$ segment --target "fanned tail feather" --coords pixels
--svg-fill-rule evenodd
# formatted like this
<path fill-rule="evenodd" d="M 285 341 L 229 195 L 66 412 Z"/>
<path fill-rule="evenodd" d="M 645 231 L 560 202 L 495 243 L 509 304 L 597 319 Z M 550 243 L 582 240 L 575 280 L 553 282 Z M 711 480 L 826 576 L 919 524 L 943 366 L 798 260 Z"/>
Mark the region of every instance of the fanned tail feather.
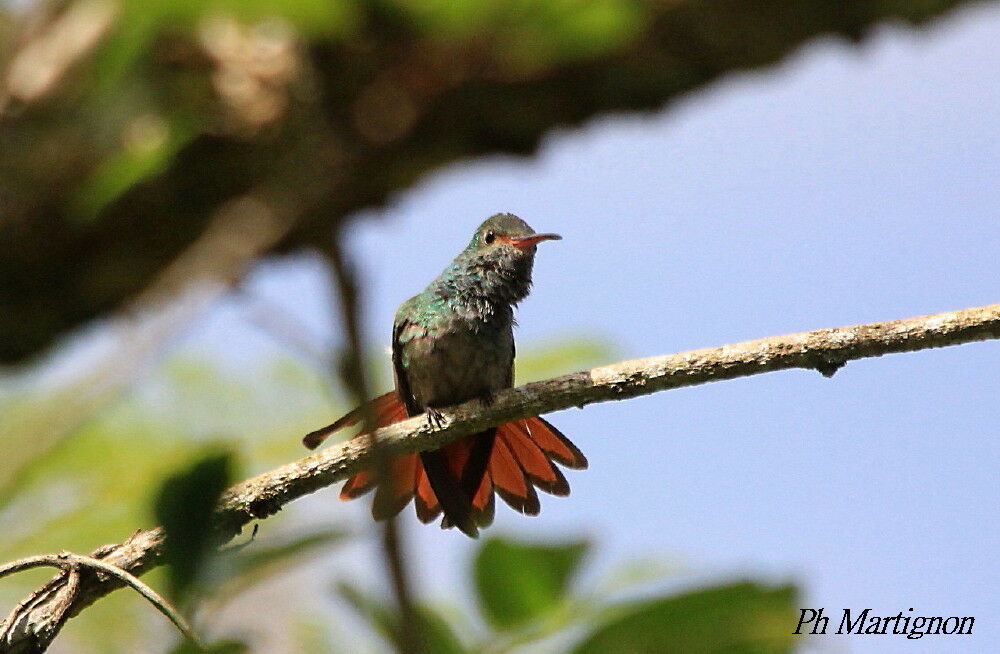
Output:
<path fill-rule="evenodd" d="M 487 471 L 483 476 L 480 485 L 473 499 L 473 517 L 479 527 L 486 527 L 493 523 L 495 511 L 495 500 L 494 487 L 490 473 Z"/>
<path fill-rule="evenodd" d="M 478 527 L 488 526 L 494 519 L 496 494 L 515 510 L 526 515 L 537 515 L 541 509 L 536 488 L 554 496 L 567 496 L 570 491 L 569 484 L 555 462 L 570 469 L 585 469 L 588 461 L 577 447 L 549 422 L 538 416 L 506 423 L 493 430 L 455 441 L 436 451 L 399 456 L 391 462 L 388 483 L 378 484 L 372 509 L 374 519 L 383 520 L 398 514 L 413 499 L 418 520 L 429 524 L 444 513 L 442 528 L 458 525 L 469 536 L 475 536 Z M 393 390 L 373 400 L 370 405 L 378 428 L 403 420 L 409 414 Z M 359 407 L 327 427 L 311 433 L 303 439 L 307 447 L 314 448 L 335 431 L 360 423 L 364 414 Z M 342 500 L 356 499 L 376 487 L 376 474 L 372 471 L 362 471 L 349 478 L 339 494 Z M 432 476 L 449 498 L 443 508 L 431 483 Z M 435 472 L 428 475 L 428 465 Z"/>
<path fill-rule="evenodd" d="M 499 436 L 506 444 L 516 458 L 525 475 L 533 485 L 539 489 L 556 496 L 565 496 L 569 494 L 569 488 L 568 483 L 560 471 L 552 462 L 541 448 L 530 436 L 522 421 L 516 421 L 502 426 Z"/>
<path fill-rule="evenodd" d="M 407 418 L 406 410 L 395 391 L 391 391 L 376 398 L 369 403 L 376 423 L 376 428 L 380 428 Z M 361 422 L 364 416 L 363 407 L 358 407 L 343 416 L 332 424 L 307 434 L 303 439 L 303 444 L 310 449 L 315 449 L 328 437 L 340 429 L 356 425 Z"/>
<path fill-rule="evenodd" d="M 507 438 L 501 438 L 496 443 L 491 456 L 489 470 L 496 492 L 510 507 L 523 514 L 530 515 L 537 515 L 540 510 L 540 504 L 533 485 L 529 480 L 520 462 L 513 454 L 507 443 Z"/>
<path fill-rule="evenodd" d="M 417 473 L 415 496 L 415 508 L 418 519 L 425 524 L 432 522 L 441 514 L 442 510 L 432 489 L 426 473 L 421 464 Z"/>
<path fill-rule="evenodd" d="M 417 468 L 422 468 L 418 455 L 414 453 L 396 458 L 391 462 L 387 481 L 379 484 L 373 501 L 372 512 L 374 519 L 379 520 L 389 519 L 399 513 L 410 501 L 414 497 L 416 486 L 416 476 Z"/>
<path fill-rule="evenodd" d="M 553 460 L 570 469 L 586 469 L 588 465 L 587 459 L 575 445 L 548 421 L 540 417 L 534 417 L 519 421 L 526 431 L 529 438 L 533 441 Z"/>

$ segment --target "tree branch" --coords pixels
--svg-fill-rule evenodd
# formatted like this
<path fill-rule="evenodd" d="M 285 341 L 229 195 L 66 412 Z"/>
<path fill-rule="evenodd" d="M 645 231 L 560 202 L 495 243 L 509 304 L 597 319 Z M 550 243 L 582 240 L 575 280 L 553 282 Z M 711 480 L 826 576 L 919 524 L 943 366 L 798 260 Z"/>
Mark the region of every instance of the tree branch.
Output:
<path fill-rule="evenodd" d="M 829 377 L 850 360 L 1000 338 L 1000 303 L 987 306 L 901 320 L 819 330 L 612 364 L 498 392 L 489 407 L 476 400 L 445 410 L 443 427 L 435 428 L 421 415 L 378 430 L 374 435 L 381 451 L 396 454 L 435 448 L 461 437 L 511 420 L 593 403 L 631 398 L 670 389 L 794 368 L 814 369 Z M 369 440 L 355 438 L 239 483 L 223 495 L 216 518 L 220 539 L 229 540 L 251 521 L 272 515 L 291 501 L 342 480 L 377 463 Z M 81 578 L 66 611 L 59 615 L 52 614 L 52 603 L 67 593 L 65 576 L 57 577 L 22 603 L 0 627 L 0 652 L 42 652 L 47 643 L 39 647 L 38 635 L 52 629 L 52 620 L 64 621 L 122 584 L 118 579 Z M 106 546 L 95 557 L 137 575 L 159 563 L 163 537 L 161 528 L 138 532 L 122 545 Z"/>
<path fill-rule="evenodd" d="M 0 578 L 25 570 L 46 566 L 60 568 L 69 577 L 79 577 L 81 567 L 90 568 L 119 580 L 135 590 L 173 623 L 184 636 L 198 647 L 203 647 L 202 643 L 185 618 L 166 600 L 147 585 L 130 573 L 106 562 L 95 558 L 63 552 L 59 554 L 41 555 L 20 559 L 0 566 Z M 79 583 L 77 579 L 69 583 L 74 586 Z"/>

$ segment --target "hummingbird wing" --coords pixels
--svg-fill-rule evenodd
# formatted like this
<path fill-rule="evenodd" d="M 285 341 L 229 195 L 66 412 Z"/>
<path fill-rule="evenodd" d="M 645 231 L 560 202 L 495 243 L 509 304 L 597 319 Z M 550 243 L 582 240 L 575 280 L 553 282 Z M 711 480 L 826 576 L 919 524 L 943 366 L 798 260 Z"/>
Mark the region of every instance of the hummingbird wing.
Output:
<path fill-rule="evenodd" d="M 462 531 L 473 538 L 478 536 L 478 529 L 472 514 L 472 493 L 466 491 L 464 469 L 469 458 L 467 452 L 469 439 L 461 439 L 441 449 L 421 452 L 419 456 L 423 474 L 415 474 L 412 488 L 417 497 L 417 512 L 419 518 L 428 522 L 436 517 L 438 510 L 444 512 L 447 522 L 441 526 L 456 526 Z M 408 377 L 403 361 L 403 344 L 400 337 L 408 330 L 421 330 L 420 326 L 416 325 L 406 318 L 397 317 L 393 332 L 392 345 L 392 357 L 396 392 L 411 417 L 425 412 L 425 408 L 420 406 L 410 390 Z M 410 498 L 400 495 L 398 501 L 402 501 L 401 509 Z M 428 486 L 436 502 L 430 502 L 430 494 L 425 492 Z"/>
<path fill-rule="evenodd" d="M 587 468 L 586 457 L 559 430 L 540 416 L 506 423 L 492 430 L 454 441 L 435 451 L 396 457 L 390 464 L 388 480 L 378 486 L 372 509 L 373 516 L 380 521 L 394 516 L 413 498 L 418 519 L 427 524 L 444 512 L 442 527 L 458 526 L 466 535 L 475 536 L 478 528 L 492 524 L 495 511 L 495 493 L 519 513 L 534 515 L 539 512 L 540 504 L 535 488 L 557 496 L 569 495 L 569 484 L 555 463 L 574 469 Z M 410 391 L 408 378 L 403 365 L 400 334 L 409 327 L 420 329 L 403 319 L 395 326 L 393 336 L 393 361 L 396 389 L 370 401 L 376 429 L 423 412 Z M 307 435 L 304 440 L 307 446 L 314 447 L 336 430 L 358 424 L 364 416 L 360 406 L 328 426 Z M 340 496 L 343 501 L 359 497 L 376 487 L 376 472 L 362 471 L 351 477 L 342 488 Z M 513 382 L 513 351 L 506 386 Z"/>

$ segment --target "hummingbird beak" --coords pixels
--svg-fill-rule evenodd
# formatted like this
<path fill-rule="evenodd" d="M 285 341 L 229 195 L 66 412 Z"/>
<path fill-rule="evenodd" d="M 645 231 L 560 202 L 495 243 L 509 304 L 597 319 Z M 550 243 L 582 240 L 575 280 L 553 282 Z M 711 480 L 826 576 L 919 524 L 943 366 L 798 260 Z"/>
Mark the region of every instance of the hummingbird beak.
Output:
<path fill-rule="evenodd" d="M 543 233 L 541 234 L 533 234 L 528 236 L 516 237 L 507 237 L 506 241 L 512 246 L 521 250 L 526 250 L 534 246 L 538 243 L 545 240 L 561 240 L 562 236 L 552 233 Z"/>

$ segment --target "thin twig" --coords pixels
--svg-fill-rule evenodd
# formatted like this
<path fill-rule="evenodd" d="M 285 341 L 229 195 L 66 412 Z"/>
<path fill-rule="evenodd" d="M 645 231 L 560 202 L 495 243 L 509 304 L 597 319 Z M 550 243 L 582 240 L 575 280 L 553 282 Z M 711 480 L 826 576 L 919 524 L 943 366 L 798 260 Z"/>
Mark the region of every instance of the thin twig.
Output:
<path fill-rule="evenodd" d="M 374 452 L 376 474 L 378 479 L 388 479 L 390 472 L 390 456 L 380 448 L 375 432 L 375 421 L 372 409 L 365 400 L 370 397 L 363 363 L 366 359 L 360 333 L 360 306 L 355 278 L 345 259 L 341 246 L 342 233 L 336 232 L 325 252 L 341 301 L 343 321 L 349 347 L 341 373 L 346 384 L 354 393 L 356 402 L 362 406 L 364 431 L 369 448 Z M 385 520 L 382 529 L 382 550 L 400 615 L 400 631 L 398 644 L 401 654 L 422 654 L 424 647 L 415 616 L 403 548 L 395 516 Z"/>
<path fill-rule="evenodd" d="M 203 647 L 202 642 L 185 618 L 164 598 L 138 578 L 125 570 L 95 558 L 66 552 L 58 554 L 40 555 L 23 558 L 0 566 L 0 578 L 26 570 L 41 567 L 54 567 L 62 569 L 70 575 L 75 575 L 81 566 L 91 568 L 116 578 L 139 593 L 174 624 L 185 637 L 199 647 Z"/>
<path fill-rule="evenodd" d="M 220 554 L 231 555 L 235 554 L 254 544 L 256 538 L 259 531 L 260 523 L 255 523 L 252 528 L 251 534 L 245 542 L 232 544 L 220 548 L 219 552 Z"/>
<path fill-rule="evenodd" d="M 262 188 L 222 205 L 208 223 L 203 234 L 166 267 L 117 319 L 115 345 L 84 373 L 53 392 L 49 400 L 0 426 L 0 458 L 5 462 L 0 471 L 0 497 L 10 494 L 29 464 L 70 436 L 99 409 L 118 397 L 153 358 L 160 356 L 167 343 L 225 294 L 235 280 L 240 279 L 259 256 L 287 234 L 299 216 L 299 207 Z M 19 434 L 32 434 L 30 445 L 15 437 Z"/>
<path fill-rule="evenodd" d="M 437 448 L 459 438 L 512 420 L 592 403 L 626 399 L 665 390 L 795 368 L 817 370 L 828 376 L 851 360 L 1000 338 L 1000 304 L 933 315 L 780 336 L 735 344 L 613 364 L 497 392 L 489 407 L 476 400 L 443 410 L 444 420 L 440 426 L 431 425 L 423 415 L 375 431 L 380 450 L 393 455 Z M 278 512 L 285 504 L 374 466 L 377 457 L 367 439 L 357 437 L 239 483 L 224 494 L 214 520 L 221 537 L 233 537 L 249 522 Z M 16 629 L 12 631 L 11 616 L 0 627 L 0 643 L 22 646 L 8 652 L 34 652 L 29 641 L 55 620 L 66 620 L 118 587 L 119 582 L 90 576 L 83 578 L 68 610 L 53 618 L 54 599 L 67 582 L 54 579 L 19 605 Z M 101 556 L 123 569 L 139 574 L 159 564 L 164 532 L 157 528 L 138 532 L 121 545 L 112 546 Z"/>
<path fill-rule="evenodd" d="M 320 369 L 323 375 L 329 376 L 332 368 L 329 348 L 324 345 L 318 335 L 312 333 L 308 326 L 293 317 L 287 309 L 271 299 L 250 293 L 244 288 L 239 288 L 237 297 L 247 300 L 246 319 L 250 325 L 258 329 L 299 356 L 305 362 Z"/>

